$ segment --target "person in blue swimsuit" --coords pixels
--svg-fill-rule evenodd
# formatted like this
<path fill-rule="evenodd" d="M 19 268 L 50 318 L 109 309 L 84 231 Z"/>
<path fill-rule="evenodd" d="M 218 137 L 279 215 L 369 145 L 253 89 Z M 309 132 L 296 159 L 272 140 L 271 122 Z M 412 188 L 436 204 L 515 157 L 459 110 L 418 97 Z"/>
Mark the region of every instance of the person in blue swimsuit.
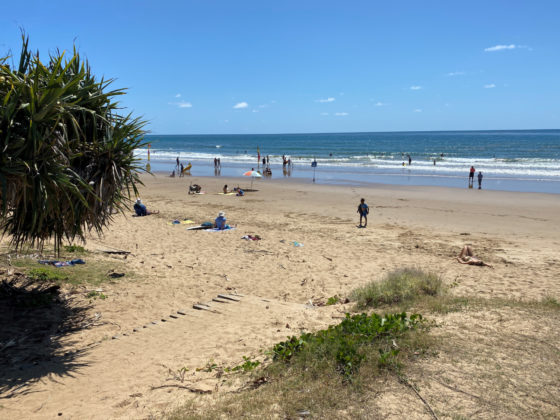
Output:
<path fill-rule="evenodd" d="M 366 205 L 365 200 L 366 199 L 362 198 L 358 207 L 357 211 L 360 215 L 360 223 L 358 227 L 364 227 L 363 228 L 367 227 L 367 216 L 369 213 L 369 208 L 367 204 Z M 362 218 L 365 219 L 365 224 L 362 226 Z"/>

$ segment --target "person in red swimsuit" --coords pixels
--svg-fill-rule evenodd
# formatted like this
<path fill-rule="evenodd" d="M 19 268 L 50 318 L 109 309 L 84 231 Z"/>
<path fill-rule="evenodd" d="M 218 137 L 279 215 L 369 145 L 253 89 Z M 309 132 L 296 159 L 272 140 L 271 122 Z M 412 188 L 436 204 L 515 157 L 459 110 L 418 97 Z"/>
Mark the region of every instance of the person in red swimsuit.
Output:
<path fill-rule="evenodd" d="M 475 170 L 474 166 L 471 166 L 469 176 L 469 188 L 472 188 L 474 182 L 474 178 Z"/>

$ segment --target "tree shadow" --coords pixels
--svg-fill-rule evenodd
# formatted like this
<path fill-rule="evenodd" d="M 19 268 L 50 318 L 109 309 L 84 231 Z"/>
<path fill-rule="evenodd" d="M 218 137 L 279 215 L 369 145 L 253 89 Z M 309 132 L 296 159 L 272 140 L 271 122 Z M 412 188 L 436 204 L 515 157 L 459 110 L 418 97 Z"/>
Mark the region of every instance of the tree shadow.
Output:
<path fill-rule="evenodd" d="M 86 366 L 86 362 L 80 360 L 91 348 L 91 346 L 74 351 L 65 351 L 64 349 L 73 348 L 77 342 L 67 339 L 70 334 L 90 327 L 92 323 L 87 314 L 88 306 L 75 305 L 61 294 L 57 285 L 33 282 L 22 274 L 18 273 L 7 279 L 3 279 L 0 284 L 0 399 L 33 392 L 29 386 L 47 376 L 54 381 L 57 377 L 72 376 L 80 368 Z"/>

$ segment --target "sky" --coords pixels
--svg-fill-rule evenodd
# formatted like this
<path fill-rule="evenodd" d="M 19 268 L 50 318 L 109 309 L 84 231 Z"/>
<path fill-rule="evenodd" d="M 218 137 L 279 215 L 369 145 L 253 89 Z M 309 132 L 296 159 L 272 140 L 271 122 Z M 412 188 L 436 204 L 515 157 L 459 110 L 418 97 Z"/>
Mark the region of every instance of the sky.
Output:
<path fill-rule="evenodd" d="M 327 1 L 215 1 L 211 0 L 155 1 L 42 1 L 10 2 L 0 0 L 0 56 L 19 57 L 22 29 L 29 35 L 31 47 L 45 57 L 57 48 L 71 52 L 74 44 L 89 61 L 95 75 L 116 79 L 113 86 L 129 88 L 127 95 L 119 99 L 123 107 L 148 121 L 147 129 L 154 134 L 222 134 L 511 129 L 560 129 L 560 58 L 559 1 Z"/>

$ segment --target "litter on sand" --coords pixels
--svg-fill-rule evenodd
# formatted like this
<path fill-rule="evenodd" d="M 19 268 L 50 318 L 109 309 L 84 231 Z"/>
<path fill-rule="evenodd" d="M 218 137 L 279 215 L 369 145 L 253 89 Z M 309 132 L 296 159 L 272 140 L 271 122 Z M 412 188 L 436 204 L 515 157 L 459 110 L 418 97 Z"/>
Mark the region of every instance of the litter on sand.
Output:
<path fill-rule="evenodd" d="M 246 235 L 241 238 L 241 239 L 248 240 L 257 241 L 261 240 L 261 237 L 258 235 Z"/>
<path fill-rule="evenodd" d="M 292 242 L 295 247 L 303 247 L 304 245 L 305 244 L 295 241 L 293 242 Z"/>

